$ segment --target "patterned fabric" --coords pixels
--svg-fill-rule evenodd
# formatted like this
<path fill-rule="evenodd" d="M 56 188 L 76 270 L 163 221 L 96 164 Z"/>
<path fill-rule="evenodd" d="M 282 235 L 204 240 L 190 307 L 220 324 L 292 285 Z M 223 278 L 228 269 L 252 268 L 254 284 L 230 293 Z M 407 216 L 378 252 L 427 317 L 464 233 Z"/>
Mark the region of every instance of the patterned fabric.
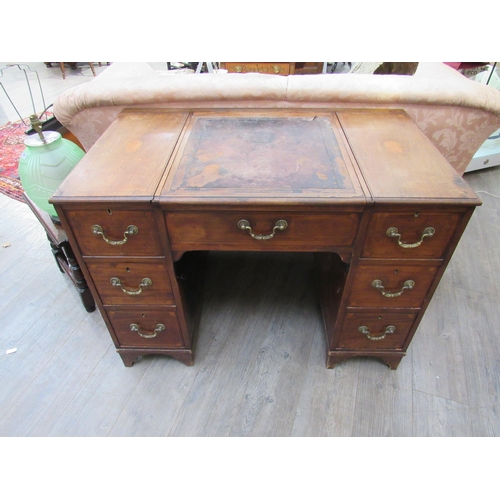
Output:
<path fill-rule="evenodd" d="M 473 155 L 490 134 L 500 127 L 500 91 L 469 80 L 451 68 L 441 63 L 420 63 L 414 76 L 392 75 L 344 74 L 296 75 L 288 76 L 253 74 L 176 74 L 159 76 L 145 63 L 115 63 L 90 82 L 74 87 L 61 94 L 54 104 L 54 112 L 59 121 L 76 135 L 86 150 L 92 146 L 124 107 L 153 107 L 202 109 L 227 108 L 316 108 L 337 109 L 359 107 L 404 109 L 458 172 L 463 174 Z"/>
<path fill-rule="evenodd" d="M 8 196 L 19 201 L 23 201 L 22 197 L 23 191 L 18 172 L 18 165 L 20 156 L 25 148 L 24 141 L 26 137 L 25 131 L 29 128 L 22 121 L 14 122 L 10 122 L 0 128 L 0 193 Z"/>

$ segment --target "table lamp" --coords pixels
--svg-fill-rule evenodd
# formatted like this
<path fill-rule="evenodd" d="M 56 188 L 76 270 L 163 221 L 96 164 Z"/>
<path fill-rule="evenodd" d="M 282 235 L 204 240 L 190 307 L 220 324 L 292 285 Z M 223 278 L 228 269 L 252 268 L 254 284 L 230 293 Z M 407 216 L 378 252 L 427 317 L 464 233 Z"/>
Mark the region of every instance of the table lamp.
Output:
<path fill-rule="evenodd" d="M 71 141 L 63 138 L 60 133 L 53 131 L 42 131 L 41 123 L 36 115 L 31 115 L 30 120 L 32 127 L 37 133 L 27 137 L 23 143 L 27 146 L 20 156 L 19 165 L 19 174 L 22 185 L 29 198 L 41 209 L 47 212 L 55 222 L 59 222 L 54 206 L 48 201 L 60 184 L 85 154 L 83 150 Z"/>

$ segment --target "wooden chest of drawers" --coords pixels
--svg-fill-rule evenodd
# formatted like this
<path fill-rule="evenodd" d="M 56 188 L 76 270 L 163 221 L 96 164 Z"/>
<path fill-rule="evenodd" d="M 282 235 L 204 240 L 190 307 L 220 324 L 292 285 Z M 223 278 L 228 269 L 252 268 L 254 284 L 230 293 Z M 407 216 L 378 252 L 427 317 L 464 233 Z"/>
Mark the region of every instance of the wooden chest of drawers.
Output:
<path fill-rule="evenodd" d="M 188 364 L 193 364 L 193 337 L 196 329 L 198 297 L 206 251 L 243 251 L 314 252 L 327 340 L 327 367 L 354 356 L 379 356 L 394 370 L 405 353 L 454 250 L 479 199 L 403 111 L 358 110 L 338 112 L 311 110 L 169 111 L 168 110 L 124 110 L 52 197 L 117 349 L 127 367 L 144 354 L 156 353 L 173 356 Z"/>
<path fill-rule="evenodd" d="M 221 62 L 221 68 L 226 70 L 230 73 L 245 73 L 252 72 L 261 73 L 282 75 L 284 76 L 296 74 L 317 74 L 322 72 L 324 63 L 320 62 L 238 62 Z"/>

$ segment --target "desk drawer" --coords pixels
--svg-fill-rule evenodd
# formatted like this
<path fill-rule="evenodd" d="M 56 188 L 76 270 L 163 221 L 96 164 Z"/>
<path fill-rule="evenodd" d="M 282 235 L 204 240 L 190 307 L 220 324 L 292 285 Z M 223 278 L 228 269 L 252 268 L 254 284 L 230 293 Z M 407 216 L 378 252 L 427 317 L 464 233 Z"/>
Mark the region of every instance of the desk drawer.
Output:
<path fill-rule="evenodd" d="M 166 221 L 172 247 L 174 251 L 193 250 L 216 250 L 222 248 L 228 250 L 273 250 L 308 251 L 329 250 L 339 247 L 349 247 L 353 245 L 360 219 L 360 213 L 309 214 L 290 212 L 247 212 L 174 212 L 166 214 Z"/>
<path fill-rule="evenodd" d="M 108 311 L 108 315 L 111 322 L 120 347 L 168 348 L 183 348 L 184 344 L 175 308 L 160 308 L 148 310 L 116 310 Z"/>
<path fill-rule="evenodd" d="M 355 271 L 349 298 L 348 305 L 352 307 L 375 307 L 398 308 L 420 308 L 439 269 L 438 265 L 408 265 L 400 266 L 394 265 L 360 264 Z"/>
<path fill-rule="evenodd" d="M 369 258 L 441 259 L 448 248 L 449 244 L 463 215 L 463 212 L 441 212 L 420 210 L 416 211 L 384 213 L 374 213 L 371 218 L 361 257 Z"/>
<path fill-rule="evenodd" d="M 175 304 L 171 284 L 164 263 L 120 262 L 88 262 L 87 265 L 92 276 L 94 283 L 101 298 L 103 305 L 130 305 Z"/>
<path fill-rule="evenodd" d="M 111 209 L 79 210 L 69 210 L 65 212 L 83 256 L 162 256 L 162 251 L 158 235 L 158 231 L 153 211 L 116 210 Z"/>
<path fill-rule="evenodd" d="M 411 328 L 416 318 L 416 314 L 386 313 L 382 311 L 379 313 L 373 313 L 352 312 L 347 314 L 342 327 L 342 332 L 335 348 L 358 349 L 362 350 L 383 349 L 402 349 Z"/>

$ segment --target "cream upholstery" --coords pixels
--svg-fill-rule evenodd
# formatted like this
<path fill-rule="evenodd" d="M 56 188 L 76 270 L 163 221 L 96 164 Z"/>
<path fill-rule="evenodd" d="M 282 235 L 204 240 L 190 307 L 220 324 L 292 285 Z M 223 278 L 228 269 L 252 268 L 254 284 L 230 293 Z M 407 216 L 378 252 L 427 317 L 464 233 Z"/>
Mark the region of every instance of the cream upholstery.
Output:
<path fill-rule="evenodd" d="M 60 95 L 54 103 L 54 112 L 59 121 L 75 134 L 87 151 L 91 147 L 123 108 L 137 107 L 148 108 L 156 107 L 201 109 L 220 108 L 318 108 L 337 109 L 359 107 L 404 109 L 459 173 L 463 174 L 473 155 L 491 133 L 500 128 L 500 91 L 469 80 L 453 69 L 441 63 L 421 63 L 414 76 L 349 74 L 294 75 L 285 77 L 277 75 L 251 74 L 175 74 L 159 76 L 147 63 L 115 63 L 90 82 L 69 89 Z"/>

